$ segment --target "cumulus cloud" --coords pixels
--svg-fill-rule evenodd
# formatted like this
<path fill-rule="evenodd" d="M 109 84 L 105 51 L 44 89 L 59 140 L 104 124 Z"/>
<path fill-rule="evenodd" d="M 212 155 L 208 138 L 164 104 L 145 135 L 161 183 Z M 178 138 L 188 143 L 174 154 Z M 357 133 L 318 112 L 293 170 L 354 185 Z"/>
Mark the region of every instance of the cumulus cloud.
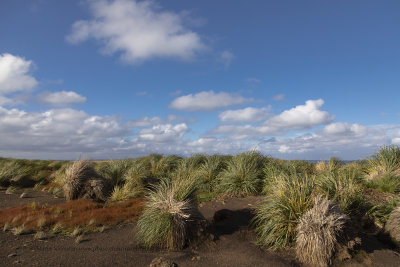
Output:
<path fill-rule="evenodd" d="M 61 92 L 56 92 L 52 93 L 48 92 L 45 92 L 39 95 L 39 100 L 40 102 L 49 104 L 54 105 L 58 105 L 76 103 L 82 103 L 86 102 L 86 97 L 80 95 L 75 92 L 71 91 L 59 91 Z"/>
<path fill-rule="evenodd" d="M 38 83 L 36 79 L 29 74 L 32 70 L 33 65 L 31 61 L 26 60 L 23 58 L 6 53 L 0 55 L 0 94 L 7 94 L 16 92 L 29 90 L 35 87 Z"/>
<path fill-rule="evenodd" d="M 247 123 L 263 121 L 267 119 L 271 114 L 271 108 L 272 107 L 269 106 L 261 108 L 248 107 L 243 109 L 233 110 L 228 110 L 223 112 L 219 114 L 219 117 L 222 122 L 247 122 Z"/>
<path fill-rule="evenodd" d="M 239 95 L 223 92 L 216 93 L 212 91 L 203 91 L 196 94 L 191 94 L 179 97 L 173 100 L 169 106 L 171 108 L 180 110 L 191 111 L 209 111 L 221 108 L 253 101 L 253 99 L 245 98 Z"/>
<path fill-rule="evenodd" d="M 28 112 L 17 109 L 8 109 L 0 107 L 0 139 L 2 140 L 0 147 L 0 151 L 27 152 L 37 153 L 56 152 L 64 153 L 73 152 L 87 152 L 96 151 L 103 148 L 116 146 L 112 139 L 116 137 L 120 137 L 128 134 L 128 131 L 120 125 L 114 117 L 109 117 L 91 116 L 82 111 L 71 109 L 53 109 L 43 112 Z"/>
<path fill-rule="evenodd" d="M 188 131 L 188 126 L 184 123 L 180 123 L 182 124 L 171 125 L 173 124 L 162 124 L 156 125 L 151 128 L 143 129 L 139 132 L 139 136 L 140 140 L 146 141 L 157 142 L 172 142 L 181 140 L 184 134 Z"/>
<path fill-rule="evenodd" d="M 297 130 L 305 130 L 320 125 L 326 124 L 330 122 L 334 119 L 334 116 L 325 111 L 320 110 L 320 109 L 324 102 L 321 98 L 317 100 L 310 100 L 306 101 L 305 105 L 299 105 L 289 110 L 285 110 L 281 114 L 273 116 L 261 124 L 256 126 L 250 125 L 220 125 L 212 131 L 214 133 L 231 135 L 241 139 L 253 136 L 263 136 L 282 135 L 290 131 Z M 239 116 L 238 111 L 232 114 Z"/>
<path fill-rule="evenodd" d="M 198 34 L 186 28 L 183 22 L 184 15 L 166 11 L 162 11 L 154 1 L 116 0 L 112 1 L 102 0 L 89 2 L 92 19 L 76 21 L 73 25 L 71 34 L 67 36 L 67 40 L 72 43 L 79 43 L 91 38 L 98 40 L 104 45 L 102 49 L 104 53 L 112 54 L 119 52 L 123 60 L 130 63 L 135 63 L 154 58 L 175 58 L 187 60 L 193 58 L 195 54 L 206 47 Z"/>
<path fill-rule="evenodd" d="M 336 123 L 332 123 L 328 125 L 323 129 L 322 133 L 328 136 L 333 136 L 352 135 L 356 135 L 361 136 L 367 133 L 367 127 L 364 126 L 359 124 L 351 124 L 342 122 L 338 122 Z"/>
<path fill-rule="evenodd" d="M 319 125 L 326 124 L 334 120 L 335 116 L 329 114 L 328 112 L 320 110 L 324 102 L 321 98 L 317 100 L 307 100 L 305 105 L 299 105 L 289 110 L 287 110 L 276 116 L 268 120 L 264 125 L 268 127 L 286 130 L 298 130 L 309 129 L 315 126 Z"/>

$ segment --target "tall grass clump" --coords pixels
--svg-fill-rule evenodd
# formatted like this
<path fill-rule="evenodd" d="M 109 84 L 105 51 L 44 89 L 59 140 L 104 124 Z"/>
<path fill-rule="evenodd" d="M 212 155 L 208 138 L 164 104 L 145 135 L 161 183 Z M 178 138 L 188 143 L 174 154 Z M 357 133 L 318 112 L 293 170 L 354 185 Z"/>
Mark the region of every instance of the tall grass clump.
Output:
<path fill-rule="evenodd" d="M 315 180 L 314 176 L 302 175 L 284 175 L 271 179 L 269 193 L 266 197 L 265 202 L 256 208 L 256 214 L 253 220 L 258 237 L 258 242 L 260 245 L 267 246 L 273 249 L 277 249 L 289 245 L 295 240 L 296 234 L 296 228 L 302 215 L 312 206 L 312 197 L 314 193 L 314 186 Z"/>
<path fill-rule="evenodd" d="M 93 167 L 92 161 L 86 160 L 78 160 L 68 167 L 65 172 L 63 188 L 65 196 L 67 200 L 71 200 L 75 199 L 82 198 L 103 202 L 107 200 L 110 195 L 112 190 L 112 186 L 110 182 L 106 179 L 97 174 Z"/>
<path fill-rule="evenodd" d="M 374 188 L 381 192 L 395 193 L 399 193 L 400 191 L 400 176 L 398 176 L 392 173 L 386 173 L 381 176 L 372 180 L 367 183 L 367 187 Z"/>
<path fill-rule="evenodd" d="M 31 169 L 27 166 L 25 166 L 18 161 L 16 160 L 10 160 L 8 161 L 4 161 L 0 166 L 0 185 L 6 187 L 12 185 L 12 186 L 16 186 L 23 187 L 32 186 L 34 183 L 30 177 Z"/>
<path fill-rule="evenodd" d="M 379 224 L 385 224 L 387 221 L 392 212 L 397 206 L 399 202 L 400 199 L 395 198 L 385 203 L 373 206 L 368 212 L 368 215 L 372 216 Z"/>
<path fill-rule="evenodd" d="M 170 250 L 181 249 L 187 244 L 191 236 L 191 227 L 201 216 L 197 209 L 195 198 L 196 182 L 194 179 L 185 179 L 186 177 L 173 177 L 170 179 L 161 179 L 159 184 L 153 185 L 146 198 L 147 200 L 143 213 L 140 217 L 137 224 L 137 233 L 138 237 L 146 247 L 156 247 L 165 248 Z"/>
<path fill-rule="evenodd" d="M 146 165 L 150 172 L 150 176 L 158 179 L 169 176 L 172 171 L 177 168 L 178 163 L 183 159 L 181 157 L 174 155 L 165 156 L 165 157 L 159 154 L 151 154 L 141 159 L 142 162 Z"/>
<path fill-rule="evenodd" d="M 133 164 L 133 160 L 127 159 L 124 159 L 120 160 L 113 160 L 105 163 L 102 167 L 100 172 L 102 176 L 108 179 L 112 182 L 114 186 L 121 186 L 125 183 L 124 177 L 125 175 Z"/>
<path fill-rule="evenodd" d="M 353 170 L 347 170 L 343 169 L 335 172 L 324 172 L 318 175 L 316 181 L 317 186 L 318 184 L 318 191 L 322 194 L 327 197 L 335 203 L 337 203 L 341 210 L 348 213 L 358 212 L 362 206 L 365 202 L 363 191 L 363 178 L 359 171 Z"/>
<path fill-rule="evenodd" d="M 262 157 L 259 153 L 253 152 L 248 152 L 236 155 L 226 162 L 226 167 L 220 174 L 218 178 L 218 190 L 224 193 L 235 196 L 244 196 L 259 193 L 261 185 L 262 163 Z"/>
<path fill-rule="evenodd" d="M 310 264 L 312 266 L 328 266 L 331 262 L 331 260 L 338 242 L 338 238 L 342 233 L 348 217 L 340 211 L 337 205 L 331 203 L 328 199 L 317 196 L 314 201 L 314 206 L 302 215 L 297 226 L 296 245 L 296 255 L 302 263 Z"/>
<path fill-rule="evenodd" d="M 303 176 L 307 175 L 309 176 L 314 174 L 314 165 L 311 163 L 299 160 L 285 161 L 281 160 L 271 159 L 264 165 L 263 172 L 263 187 L 262 192 L 267 195 L 271 188 L 270 186 L 271 182 L 274 182 L 276 178 L 280 178 L 288 176 Z"/>
<path fill-rule="evenodd" d="M 208 157 L 207 157 L 203 163 L 199 166 L 198 171 L 198 175 L 201 180 L 200 186 L 199 186 L 201 191 L 210 192 L 214 191 L 216 183 L 216 180 L 221 171 L 222 171 L 224 167 L 224 163 L 223 158 L 217 155 L 213 155 Z"/>
<path fill-rule="evenodd" d="M 342 162 L 337 158 L 332 156 L 328 162 L 322 161 L 321 161 L 316 164 L 315 165 L 315 169 L 317 173 L 324 172 L 332 172 L 336 171 L 343 166 Z"/>
<path fill-rule="evenodd" d="M 371 180 L 375 179 L 383 175 L 388 173 L 392 173 L 396 175 L 396 176 L 400 176 L 400 147 L 392 145 L 390 146 L 384 146 L 376 153 L 368 159 L 368 167 L 367 172 Z"/>

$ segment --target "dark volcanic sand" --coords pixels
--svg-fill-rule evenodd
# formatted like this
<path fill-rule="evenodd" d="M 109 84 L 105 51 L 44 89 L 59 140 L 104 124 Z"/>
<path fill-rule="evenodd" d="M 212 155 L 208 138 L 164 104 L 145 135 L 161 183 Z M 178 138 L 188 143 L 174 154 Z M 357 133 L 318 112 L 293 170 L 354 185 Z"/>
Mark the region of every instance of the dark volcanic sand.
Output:
<path fill-rule="evenodd" d="M 243 199 L 233 198 L 201 204 L 199 209 L 207 220 L 212 222 L 215 217 L 214 227 L 215 241 L 206 241 L 197 247 L 192 246 L 181 251 L 174 252 L 139 249 L 134 234 L 134 224 L 128 224 L 116 226 L 102 233 L 93 233 L 86 235 L 81 243 L 75 244 L 75 238 L 59 235 L 43 241 L 33 240 L 33 234 L 15 236 L 10 233 L 0 232 L 0 266 L 7 266 L 13 265 L 28 266 L 148 266 L 154 258 L 161 256 L 174 262 L 181 266 L 299 266 L 295 259 L 294 253 L 291 249 L 275 252 L 258 247 L 254 243 L 256 237 L 253 231 L 248 229 L 248 223 L 252 216 L 251 208 L 260 201 L 261 197 L 248 197 Z M 366 236 L 362 239 L 368 248 L 365 253 L 349 262 L 336 264 L 340 266 L 400 266 L 400 257 L 398 253 L 387 248 L 374 237 Z M 37 198 L 23 199 L 18 198 L 19 194 L 5 196 L 4 191 L 0 191 L 0 207 L 4 208 L 27 204 L 34 201 L 42 203 L 56 204 L 65 201 L 61 199 L 55 199 L 49 194 L 42 192 L 37 192 Z M 35 192 L 32 196 L 36 196 Z"/>

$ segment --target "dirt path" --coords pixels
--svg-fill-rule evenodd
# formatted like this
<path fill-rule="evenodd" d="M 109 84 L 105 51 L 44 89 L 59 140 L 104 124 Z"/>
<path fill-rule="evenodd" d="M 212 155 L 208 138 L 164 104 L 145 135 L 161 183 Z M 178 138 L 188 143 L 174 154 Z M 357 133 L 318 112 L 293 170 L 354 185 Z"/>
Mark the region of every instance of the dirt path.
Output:
<path fill-rule="evenodd" d="M 153 259 L 161 256 L 174 262 L 179 266 L 298 266 L 292 249 L 274 252 L 261 248 L 255 244 L 255 233 L 247 226 L 253 215 L 251 209 L 261 201 L 260 197 L 250 197 L 240 199 L 233 198 L 222 201 L 213 201 L 200 205 L 200 210 L 205 218 L 213 224 L 215 238 L 203 243 L 198 247 L 192 246 L 178 252 L 161 251 L 140 249 L 134 234 L 135 224 L 128 224 L 117 226 L 102 233 L 93 233 L 86 235 L 81 243 L 75 243 L 75 238 L 59 235 L 43 241 L 33 240 L 33 234 L 17 236 L 7 233 L 0 232 L 0 266 L 7 266 L 15 265 L 24 266 L 148 266 Z M 371 240 L 371 251 L 359 258 L 346 263 L 347 266 L 400 266 L 400 257 L 393 250 L 377 248 L 373 249 L 375 240 Z M 45 195 L 42 200 L 47 200 Z M 18 200 L 13 201 L 14 205 Z"/>

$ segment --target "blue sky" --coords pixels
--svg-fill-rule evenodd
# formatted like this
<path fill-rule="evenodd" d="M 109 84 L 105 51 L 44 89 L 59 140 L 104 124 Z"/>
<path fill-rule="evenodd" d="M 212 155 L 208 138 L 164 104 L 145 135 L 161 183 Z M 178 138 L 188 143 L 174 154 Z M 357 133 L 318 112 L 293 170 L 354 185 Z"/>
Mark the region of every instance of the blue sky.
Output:
<path fill-rule="evenodd" d="M 154 153 L 188 155 L 197 153 L 216 154 L 235 154 L 255 148 L 264 154 L 286 159 L 325 159 L 334 156 L 347 160 L 368 157 L 382 145 L 400 144 L 400 112 L 398 108 L 400 76 L 400 1 L 255 1 L 207 1 L 171 0 L 167 1 L 101 0 L 58 1 L 42 0 L 5 0 L 0 3 L 0 156 L 7 157 L 57 159 L 75 159 L 79 157 L 102 159 L 133 157 Z"/>

